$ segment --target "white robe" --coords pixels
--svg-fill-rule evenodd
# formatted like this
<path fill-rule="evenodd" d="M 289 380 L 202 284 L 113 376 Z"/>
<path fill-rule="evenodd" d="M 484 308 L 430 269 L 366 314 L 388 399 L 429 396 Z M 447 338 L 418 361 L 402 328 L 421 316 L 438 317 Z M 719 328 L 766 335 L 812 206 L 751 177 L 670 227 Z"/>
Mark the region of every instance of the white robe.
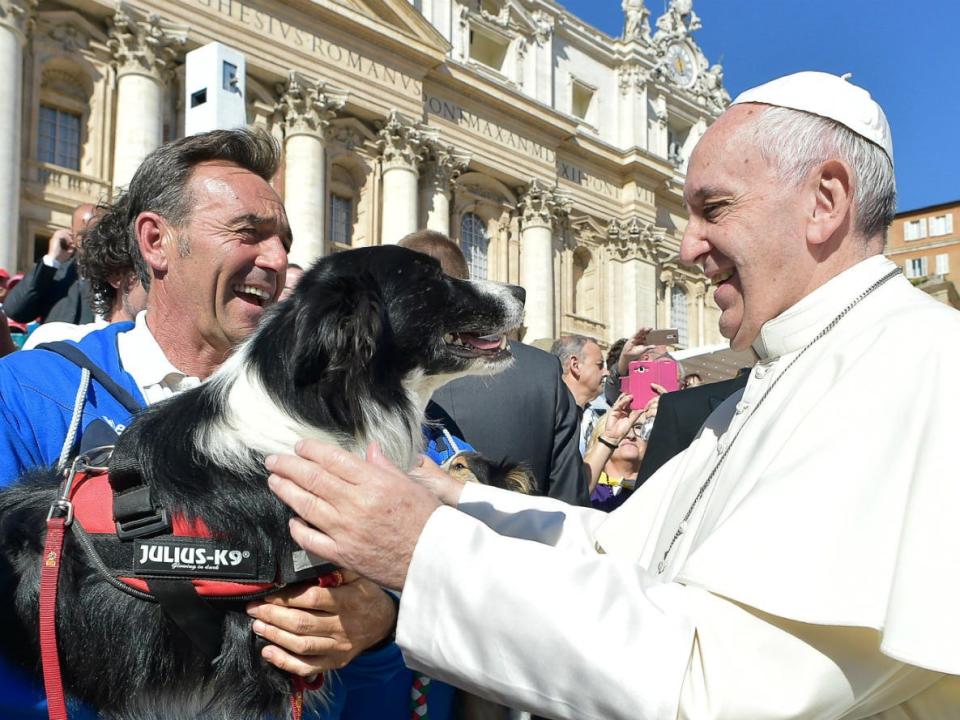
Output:
<path fill-rule="evenodd" d="M 806 345 L 860 293 L 896 266 L 878 255 L 852 267 L 764 326 L 755 345 L 761 359 L 744 388 L 716 410 L 690 448 L 663 467 L 612 515 L 469 485 L 457 510 L 442 507 L 431 517 L 415 550 L 401 604 L 397 638 L 411 666 L 515 706 L 563 718 L 728 718 L 742 720 L 781 718 L 956 718 L 960 716 L 960 499 L 955 411 L 960 396 L 960 315 L 896 277 L 871 294 L 798 359 L 755 413 L 758 401 Z M 743 430 L 658 575 L 657 564 L 721 451 Z"/>

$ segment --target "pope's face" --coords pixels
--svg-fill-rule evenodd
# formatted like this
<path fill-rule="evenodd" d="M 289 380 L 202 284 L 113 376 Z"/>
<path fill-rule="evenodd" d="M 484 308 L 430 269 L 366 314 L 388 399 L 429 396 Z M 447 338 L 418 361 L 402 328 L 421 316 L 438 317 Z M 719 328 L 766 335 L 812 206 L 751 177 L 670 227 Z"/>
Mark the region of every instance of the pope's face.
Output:
<path fill-rule="evenodd" d="M 803 230 L 803 197 L 798 188 L 786 186 L 775 177 L 775 168 L 759 152 L 753 139 L 752 125 L 764 106 L 747 104 L 733 106 L 709 129 L 695 149 L 690 159 L 684 197 L 689 213 L 689 220 L 681 245 L 681 259 L 688 264 L 699 264 L 715 288 L 715 300 L 721 311 L 719 330 L 735 350 L 745 349 L 752 343 L 764 323 L 778 315 L 803 297 L 805 284 L 803 256 L 806 252 Z"/>

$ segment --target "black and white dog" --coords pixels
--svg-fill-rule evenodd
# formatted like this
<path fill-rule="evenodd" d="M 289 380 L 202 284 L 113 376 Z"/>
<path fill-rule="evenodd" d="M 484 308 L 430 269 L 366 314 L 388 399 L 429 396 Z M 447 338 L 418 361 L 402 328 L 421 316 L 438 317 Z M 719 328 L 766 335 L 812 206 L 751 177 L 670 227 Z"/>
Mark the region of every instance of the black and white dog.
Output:
<path fill-rule="evenodd" d="M 457 280 L 443 274 L 436 260 L 392 245 L 340 253 L 321 260 L 305 274 L 292 297 L 268 311 L 261 326 L 205 384 L 144 410 L 120 437 L 112 463 L 134 461 L 156 503 L 188 521 L 201 518 L 214 536 L 277 557 L 293 552 L 287 528 L 289 512 L 266 488 L 263 460 L 268 453 L 289 452 L 300 437 L 321 438 L 361 454 L 374 439 L 397 465 L 408 469 L 422 448 L 423 410 L 433 390 L 459 375 L 496 372 L 511 361 L 503 335 L 522 321 L 523 290 L 511 286 Z M 220 653 L 212 663 L 158 605 L 131 597 L 105 581 L 70 534 L 63 551 L 57 620 L 59 652 L 66 690 L 111 718 L 212 718 L 233 720 L 286 715 L 291 691 L 289 677 L 260 660 L 262 642 L 253 635 L 242 602 L 233 605 L 222 620 Z M 30 668 L 38 668 L 37 609 L 44 522 L 60 480 L 54 471 L 36 471 L 0 494 L 0 608 L 7 631 L 0 635 L 2 651 Z"/>

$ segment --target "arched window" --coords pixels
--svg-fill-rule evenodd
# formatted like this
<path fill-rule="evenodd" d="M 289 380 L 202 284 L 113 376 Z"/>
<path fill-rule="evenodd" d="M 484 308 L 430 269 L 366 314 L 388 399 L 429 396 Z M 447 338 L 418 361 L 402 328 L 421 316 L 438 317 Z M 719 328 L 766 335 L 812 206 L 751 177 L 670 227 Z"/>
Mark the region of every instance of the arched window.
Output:
<path fill-rule="evenodd" d="M 488 271 L 487 252 L 489 240 L 487 236 L 484 222 L 476 213 L 468 212 L 462 216 L 460 226 L 460 245 L 466 259 L 471 280 L 486 280 Z"/>
<path fill-rule="evenodd" d="M 671 286 L 671 300 L 670 325 L 678 330 L 678 336 L 679 344 L 686 347 L 688 344 L 688 316 L 687 293 L 684 287 L 678 283 Z"/>

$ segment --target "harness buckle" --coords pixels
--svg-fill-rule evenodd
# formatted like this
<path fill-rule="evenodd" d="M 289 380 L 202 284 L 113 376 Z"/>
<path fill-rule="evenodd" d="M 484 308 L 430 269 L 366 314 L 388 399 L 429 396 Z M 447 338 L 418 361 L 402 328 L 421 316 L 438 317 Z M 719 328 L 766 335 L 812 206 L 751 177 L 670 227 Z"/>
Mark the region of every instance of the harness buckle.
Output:
<path fill-rule="evenodd" d="M 169 530 L 171 526 L 167 512 L 165 508 L 154 508 L 152 512 L 133 518 L 115 522 L 118 539 L 127 540 L 160 533 Z"/>
<path fill-rule="evenodd" d="M 64 527 L 69 526 L 72 522 L 74 514 L 73 504 L 68 500 L 59 497 L 51 506 L 47 516 L 48 522 L 55 517 L 64 517 Z"/>

